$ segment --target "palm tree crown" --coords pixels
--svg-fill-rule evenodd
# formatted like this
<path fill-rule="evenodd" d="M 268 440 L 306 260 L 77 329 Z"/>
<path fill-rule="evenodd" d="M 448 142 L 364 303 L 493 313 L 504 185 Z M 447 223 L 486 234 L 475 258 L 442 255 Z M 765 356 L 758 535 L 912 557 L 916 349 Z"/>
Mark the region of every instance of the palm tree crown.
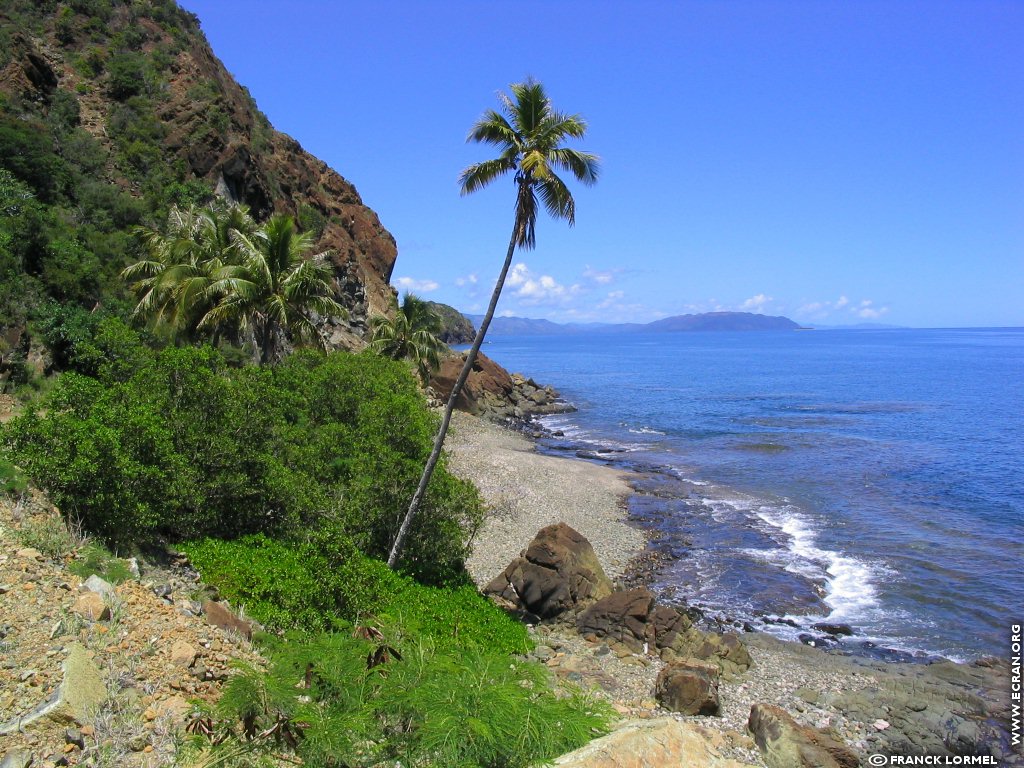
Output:
<path fill-rule="evenodd" d="M 470 194 L 486 186 L 494 180 L 512 171 L 517 188 L 515 245 L 530 250 L 536 245 L 535 230 L 539 199 L 553 219 L 566 219 L 571 227 L 575 222 L 575 204 L 571 192 L 555 170 L 568 171 L 579 181 L 589 186 L 597 182 L 600 161 L 596 155 L 561 146 L 567 138 L 583 138 L 587 123 L 578 115 L 566 115 L 555 110 L 541 83 L 529 79 L 524 83 L 510 85 L 513 99 L 503 93 L 499 94 L 504 113 L 488 109 L 470 130 L 467 140 L 494 145 L 502 151 L 499 157 L 469 166 L 459 177 L 462 195 Z"/>
<path fill-rule="evenodd" d="M 331 295 L 331 268 L 325 261 L 326 253 L 306 256 L 312 245 L 311 234 L 298 232 L 290 215 L 277 214 L 251 234 L 234 231 L 233 244 L 241 263 L 230 266 L 214 287 L 223 297 L 200 321 L 200 327 L 232 322 L 254 335 L 263 363 L 268 363 L 280 356 L 284 333 L 289 332 L 299 339 L 311 339 L 322 347 L 326 343 L 318 330 L 312 313 L 327 316 L 344 316 L 346 312 Z"/>
<path fill-rule="evenodd" d="M 408 359 L 414 363 L 422 381 L 425 385 L 431 372 L 440 366 L 440 356 L 446 345 L 438 337 L 441 332 L 441 319 L 431 308 L 428 303 L 411 293 L 407 292 L 394 318 L 379 316 L 371 318 L 372 339 L 370 346 L 374 351 L 394 359 Z"/>

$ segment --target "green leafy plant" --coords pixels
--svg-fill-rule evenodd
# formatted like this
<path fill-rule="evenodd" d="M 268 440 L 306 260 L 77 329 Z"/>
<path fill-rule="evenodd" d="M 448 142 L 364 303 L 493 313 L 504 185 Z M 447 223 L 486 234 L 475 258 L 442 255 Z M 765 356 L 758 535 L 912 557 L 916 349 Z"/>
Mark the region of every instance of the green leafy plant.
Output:
<path fill-rule="evenodd" d="M 188 543 L 182 547 L 206 582 L 217 587 L 218 592 L 269 628 L 320 631 L 333 627 L 337 622 L 370 620 L 386 624 L 400 637 L 422 637 L 442 647 L 491 647 L 510 653 L 525 653 L 532 646 L 524 627 L 483 597 L 471 585 L 443 588 L 426 586 L 398 574 L 379 561 L 364 556 L 348 540 L 325 537 L 304 542 L 277 541 L 260 534 L 232 541 L 209 539 Z"/>
<path fill-rule="evenodd" d="M 101 544 L 95 541 L 89 543 L 78 552 L 75 559 L 68 565 L 68 570 L 84 579 L 94 574 L 112 584 L 119 584 L 134 577 L 125 560 L 117 557 Z"/>
<path fill-rule="evenodd" d="M 410 643 L 399 653 L 380 654 L 380 648 L 389 648 L 380 634 L 356 627 L 328 635 L 287 638 L 268 647 L 271 663 L 267 673 L 245 666 L 227 685 L 214 714 L 195 719 L 188 728 L 208 750 L 200 765 L 210 766 L 248 754 L 294 755 L 309 765 L 342 766 L 373 766 L 392 761 L 411 766 L 457 766 L 461 768 L 523 768 L 543 764 L 607 731 L 610 714 L 607 706 L 581 693 L 555 693 L 545 667 L 484 649 L 455 653 L 438 650 L 429 642 Z"/>

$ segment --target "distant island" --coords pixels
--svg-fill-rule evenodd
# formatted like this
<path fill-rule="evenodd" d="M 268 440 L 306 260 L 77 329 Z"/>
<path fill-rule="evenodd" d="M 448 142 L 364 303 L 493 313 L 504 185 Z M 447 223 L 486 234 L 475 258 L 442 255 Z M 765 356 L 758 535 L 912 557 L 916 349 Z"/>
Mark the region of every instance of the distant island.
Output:
<path fill-rule="evenodd" d="M 560 324 L 547 320 L 516 317 L 495 317 L 487 332 L 493 335 L 563 335 L 583 333 L 674 332 L 731 332 L 788 331 L 799 330 L 803 327 L 787 317 L 771 316 L 742 312 L 709 312 L 668 317 L 645 324 L 636 323 L 614 324 L 593 323 L 585 324 Z M 467 315 L 478 328 L 483 315 Z"/>

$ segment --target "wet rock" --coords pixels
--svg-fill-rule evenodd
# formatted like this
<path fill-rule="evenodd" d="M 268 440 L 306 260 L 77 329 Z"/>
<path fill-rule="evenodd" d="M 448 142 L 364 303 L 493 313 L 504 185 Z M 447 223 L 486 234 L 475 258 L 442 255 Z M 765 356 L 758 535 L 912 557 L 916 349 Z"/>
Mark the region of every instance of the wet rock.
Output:
<path fill-rule="evenodd" d="M 811 625 L 813 629 L 834 636 L 851 636 L 855 634 L 853 629 L 849 624 L 841 623 L 831 623 L 824 622 Z"/>
<path fill-rule="evenodd" d="M 830 733 L 798 724 L 791 716 L 778 706 L 762 704 L 755 704 L 751 709 L 747 726 L 770 768 L 857 768 L 859 761 L 857 754 Z"/>
<path fill-rule="evenodd" d="M 525 551 L 483 590 L 485 594 L 497 596 L 518 608 L 543 619 L 549 619 L 612 594 L 612 585 L 604 572 L 589 541 L 564 522 L 542 528 Z"/>
<path fill-rule="evenodd" d="M 684 662 L 667 666 L 660 672 L 656 682 L 655 695 L 658 702 L 666 709 L 688 715 L 717 715 L 719 711 L 719 672 L 717 667 L 713 665 Z"/>

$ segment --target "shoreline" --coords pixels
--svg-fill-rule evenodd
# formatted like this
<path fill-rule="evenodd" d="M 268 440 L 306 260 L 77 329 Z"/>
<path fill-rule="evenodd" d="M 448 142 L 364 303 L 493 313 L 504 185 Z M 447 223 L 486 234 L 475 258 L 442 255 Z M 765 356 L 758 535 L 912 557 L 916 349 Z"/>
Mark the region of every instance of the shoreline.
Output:
<path fill-rule="evenodd" d="M 751 765 L 764 765 L 745 728 L 752 703 L 778 704 L 806 726 L 834 729 L 857 753 L 928 754 L 942 748 L 957 754 L 993 754 L 1007 765 L 1018 765 L 1005 737 L 1009 708 L 1008 672 L 1003 661 L 983 659 L 968 664 L 945 660 L 924 664 L 886 661 L 868 656 L 839 654 L 757 631 L 741 633 L 755 664 L 751 672 L 721 681 L 721 716 L 681 718 L 725 734 L 730 755 Z M 648 547 L 649 533 L 629 520 L 628 498 L 638 492 L 628 480 L 638 472 L 602 465 L 577 456 L 542 453 L 527 433 L 457 412 L 448 448 L 450 470 L 476 484 L 491 511 L 473 540 L 466 568 L 481 588 L 516 558 L 542 526 L 564 521 L 588 538 L 612 581 L 641 587 L 659 555 Z M 590 644 L 565 627 L 542 624 L 532 630 L 543 661 L 558 675 L 601 690 L 623 717 L 646 718 L 668 715 L 653 699 L 654 682 L 663 664 L 657 657 L 618 657 Z"/>

